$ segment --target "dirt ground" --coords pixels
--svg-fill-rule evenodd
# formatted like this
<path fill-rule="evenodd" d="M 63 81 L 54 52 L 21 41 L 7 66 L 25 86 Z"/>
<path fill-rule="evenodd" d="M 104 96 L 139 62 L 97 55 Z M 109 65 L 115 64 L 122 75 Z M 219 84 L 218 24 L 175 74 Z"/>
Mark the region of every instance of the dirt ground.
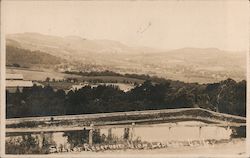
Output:
<path fill-rule="evenodd" d="M 173 147 L 157 149 L 149 150 L 136 150 L 132 149 L 122 150 L 110 150 L 99 152 L 88 152 L 84 151 L 80 152 L 60 153 L 61 154 L 91 155 L 96 155 L 100 156 L 111 155 L 109 156 L 116 155 L 130 155 L 132 156 L 136 154 L 138 156 L 144 154 L 150 155 L 153 156 L 159 155 L 164 156 L 162 155 L 167 156 L 167 155 L 171 156 L 180 155 L 177 157 L 186 155 L 192 156 L 196 155 L 205 156 L 212 156 L 217 155 L 226 156 L 241 155 L 245 155 L 246 153 L 246 140 L 244 139 L 235 139 L 227 143 L 220 143 L 212 145 L 208 145 L 192 147 L 188 146 L 182 147 Z"/>

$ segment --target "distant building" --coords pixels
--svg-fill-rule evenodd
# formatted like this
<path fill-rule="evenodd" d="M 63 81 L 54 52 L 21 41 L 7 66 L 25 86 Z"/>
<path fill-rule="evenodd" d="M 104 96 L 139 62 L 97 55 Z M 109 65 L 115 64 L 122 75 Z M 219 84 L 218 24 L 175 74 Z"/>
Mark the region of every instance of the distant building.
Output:
<path fill-rule="evenodd" d="M 24 80 L 23 75 L 21 74 L 6 74 L 6 90 L 7 90 L 12 93 L 16 92 L 17 88 L 21 91 L 22 91 L 24 87 L 32 87 L 33 85 L 32 81 L 30 81 Z"/>
<path fill-rule="evenodd" d="M 6 80 L 23 80 L 24 79 L 22 74 L 6 74 Z"/>

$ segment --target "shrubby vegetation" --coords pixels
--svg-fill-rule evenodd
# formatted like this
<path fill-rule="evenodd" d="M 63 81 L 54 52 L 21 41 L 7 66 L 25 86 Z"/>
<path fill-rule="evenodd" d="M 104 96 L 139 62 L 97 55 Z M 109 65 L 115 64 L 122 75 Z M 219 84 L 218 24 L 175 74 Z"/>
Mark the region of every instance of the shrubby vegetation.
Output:
<path fill-rule="evenodd" d="M 42 145 L 43 146 L 39 147 L 39 141 L 37 136 L 33 136 L 30 134 L 25 134 L 27 135 L 23 135 L 15 137 L 8 138 L 6 141 L 6 154 L 48 154 L 49 152 L 49 146 L 51 145 L 48 140 L 49 139 L 45 139 L 42 141 Z"/>
<path fill-rule="evenodd" d="M 8 90 L 6 95 L 7 99 L 7 118 L 34 116 L 58 115 L 79 114 L 84 114 L 108 112 L 129 111 L 139 110 L 160 109 L 191 107 L 199 107 L 219 112 L 243 116 L 246 116 L 246 81 L 237 82 L 231 79 L 227 79 L 218 83 L 208 84 L 185 83 L 174 81 L 169 81 L 167 80 L 159 82 L 153 82 L 147 79 L 142 85 L 138 85 L 130 91 L 124 92 L 113 86 L 106 86 L 102 85 L 93 88 L 87 86 L 75 91 L 71 91 L 66 94 L 64 90 L 59 90 L 55 91 L 52 87 L 48 86 L 42 87 L 36 85 L 30 88 L 24 88 L 21 93 L 18 89 L 16 93 L 9 93 Z"/>

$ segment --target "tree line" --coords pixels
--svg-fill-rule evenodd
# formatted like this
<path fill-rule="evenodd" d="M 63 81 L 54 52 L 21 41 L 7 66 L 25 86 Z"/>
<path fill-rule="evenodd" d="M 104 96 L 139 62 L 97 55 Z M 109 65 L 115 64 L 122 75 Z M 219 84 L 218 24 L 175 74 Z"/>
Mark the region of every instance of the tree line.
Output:
<path fill-rule="evenodd" d="M 237 82 L 231 79 L 228 79 L 217 83 L 207 84 L 187 83 L 166 81 L 164 82 L 154 82 L 147 80 L 142 84 L 127 92 L 124 92 L 115 86 L 109 86 L 101 85 L 97 87 L 93 87 L 87 86 L 75 91 L 71 91 L 67 93 L 63 90 L 54 90 L 52 87 L 48 86 L 43 87 L 35 85 L 29 88 L 24 88 L 21 92 L 18 88 L 15 93 L 6 92 L 7 109 L 6 107 L 7 118 L 35 116 L 67 115 L 72 114 L 86 114 L 108 112 L 115 112 L 141 110 L 150 110 L 163 109 L 199 107 L 219 112 L 242 116 L 246 116 L 246 81 Z"/>
<path fill-rule="evenodd" d="M 77 72 L 73 71 L 66 71 L 63 73 L 70 74 L 71 74 L 83 76 L 115 76 L 131 78 L 143 80 L 149 80 L 158 82 L 162 82 L 166 81 L 166 79 L 157 77 L 158 76 L 152 76 L 144 74 L 129 74 L 127 73 L 123 74 L 108 70 L 103 70 L 105 71 L 95 71 L 85 72 L 81 71 Z"/>

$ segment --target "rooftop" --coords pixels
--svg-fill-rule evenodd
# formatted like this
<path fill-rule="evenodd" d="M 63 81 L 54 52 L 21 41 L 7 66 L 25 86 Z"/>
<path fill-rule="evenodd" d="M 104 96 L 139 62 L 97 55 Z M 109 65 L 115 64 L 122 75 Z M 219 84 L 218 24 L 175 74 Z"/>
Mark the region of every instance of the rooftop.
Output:
<path fill-rule="evenodd" d="M 6 80 L 6 86 L 7 88 L 16 87 L 32 87 L 33 85 L 32 81 L 17 80 Z"/>
<path fill-rule="evenodd" d="M 23 75 L 21 74 L 6 74 L 6 80 L 23 80 Z"/>

